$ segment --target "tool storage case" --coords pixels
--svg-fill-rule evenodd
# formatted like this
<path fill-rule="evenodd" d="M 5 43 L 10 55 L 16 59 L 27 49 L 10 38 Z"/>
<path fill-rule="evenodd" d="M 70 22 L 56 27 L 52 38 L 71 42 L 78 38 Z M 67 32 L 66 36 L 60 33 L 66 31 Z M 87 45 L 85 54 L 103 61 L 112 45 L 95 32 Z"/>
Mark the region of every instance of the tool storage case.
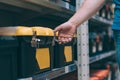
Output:
<path fill-rule="evenodd" d="M 75 44 L 76 42 L 74 38 L 71 42 L 64 44 L 60 44 L 56 42 L 54 48 L 54 60 L 55 58 L 54 63 L 54 67 L 57 68 L 61 67 L 66 66 L 73 63 L 74 61 L 74 56 L 75 50 L 74 52 L 75 46 Z"/>
<path fill-rule="evenodd" d="M 19 43 L 18 56 L 18 74 L 19 78 L 31 77 L 32 76 L 39 73 L 50 70 L 52 67 L 52 59 L 53 49 L 51 44 L 53 42 L 51 40 L 48 39 L 50 35 L 49 31 L 48 33 L 47 30 L 49 28 L 34 27 L 30 28 L 26 27 L 22 27 L 22 28 L 17 29 L 18 31 L 17 35 Z M 49 41 L 50 41 L 51 41 L 50 43 Z"/>
<path fill-rule="evenodd" d="M 16 80 L 17 78 L 17 51 L 18 45 L 17 38 L 15 36 L 11 35 L 7 35 L 8 32 L 9 34 L 8 30 L 7 33 L 1 26 L 0 31 L 0 80 Z M 4 31 L 4 35 L 3 33 Z"/>

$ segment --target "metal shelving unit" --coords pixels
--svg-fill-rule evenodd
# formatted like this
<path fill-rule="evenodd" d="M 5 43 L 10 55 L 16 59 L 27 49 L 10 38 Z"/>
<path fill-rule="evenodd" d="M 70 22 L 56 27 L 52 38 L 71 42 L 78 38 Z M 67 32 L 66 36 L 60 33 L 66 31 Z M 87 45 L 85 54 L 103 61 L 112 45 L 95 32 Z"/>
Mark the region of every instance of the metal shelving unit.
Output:
<path fill-rule="evenodd" d="M 40 1 L 36 0 L 1 0 L 0 3 L 0 10 L 12 12 L 15 14 L 21 14 L 18 18 L 16 17 L 13 18 L 17 20 L 22 20 L 18 22 L 20 22 L 24 21 L 40 16 L 45 16 L 45 17 L 57 19 L 61 18 L 63 18 L 59 20 L 65 19 L 64 21 L 70 18 L 74 13 L 74 12 L 63 7 L 59 6 L 56 4 L 52 2 L 43 0 L 38 0 Z M 98 16 L 94 16 L 90 19 L 93 21 L 97 21 L 98 24 L 99 22 L 104 24 L 111 25 L 112 23 L 112 21 L 107 20 Z"/>
<path fill-rule="evenodd" d="M 107 20 L 103 18 L 96 15 L 95 14 L 92 18 L 92 20 L 93 20 L 103 23 L 107 25 L 112 25 L 113 22 L 111 20 Z"/>
<path fill-rule="evenodd" d="M 31 19 L 33 19 L 40 16 L 41 17 L 49 18 L 54 20 L 65 21 L 71 17 L 74 13 L 74 12 L 60 6 L 59 6 L 56 4 L 49 1 L 41 0 L 3 0 L 1 1 L 0 2 L 0 10 L 4 11 L 8 11 L 13 13 L 11 14 L 15 14 L 18 16 L 16 17 L 15 15 L 14 20 L 15 18 L 17 22 L 16 25 L 18 24 L 19 25 L 24 25 L 24 23 L 21 23 L 27 21 Z M 7 24 L 3 24 L 3 26 L 5 25 Z"/>
<path fill-rule="evenodd" d="M 59 6 L 56 4 L 48 1 L 42 0 L 1 0 L 0 3 L 0 10 L 7 11 L 11 12 L 15 14 L 20 14 L 22 15 L 19 17 L 14 17 L 14 19 L 18 19 L 18 23 L 17 21 L 16 25 L 19 24 L 24 25 L 20 22 L 22 21 L 26 21 L 33 18 L 40 16 L 44 16 L 48 18 L 52 18 L 54 20 L 59 19 L 64 21 L 68 19 L 74 14 L 74 12 L 63 7 Z M 21 79 L 17 79 L 20 80 L 49 80 L 65 74 L 69 73 L 78 69 L 78 75 L 81 75 L 78 78 L 78 80 L 88 80 L 89 76 L 89 64 L 93 63 L 100 60 L 104 59 L 111 56 L 115 54 L 115 51 L 112 51 L 101 54 L 94 56 L 93 56 L 89 58 L 88 53 L 88 22 L 82 24 L 80 28 L 78 30 L 78 49 L 78 59 L 80 60 L 76 61 L 77 65 L 75 64 L 71 64 L 71 65 L 56 69 L 54 69 L 51 71 L 50 71 L 43 73 L 37 75 L 29 78 Z M 112 21 L 107 20 L 95 15 L 90 19 L 92 22 L 96 21 L 96 23 L 102 23 L 104 25 L 108 25 L 108 26 L 112 25 Z M 77 2 L 77 9 L 79 6 L 84 0 L 76 0 Z M 21 14 L 23 13 L 25 13 L 26 14 Z M 27 14 L 28 13 L 30 14 Z M 63 19 L 64 17 L 64 20 Z M 86 46 L 83 46 L 84 45 Z"/>
<path fill-rule="evenodd" d="M 77 65 L 75 64 L 71 64 L 71 65 L 56 69 L 54 69 L 54 70 L 39 74 L 30 78 L 22 79 L 18 79 L 21 80 L 48 80 L 61 76 L 74 71 L 77 70 Z M 90 61 L 89 64 L 93 63 L 100 60 L 113 56 L 116 52 L 114 51 L 110 51 L 108 52 L 94 56 L 90 57 L 89 60 Z M 77 61 L 74 63 L 79 63 Z"/>
<path fill-rule="evenodd" d="M 104 59 L 113 55 L 115 55 L 116 51 L 111 51 L 103 53 L 102 54 L 91 57 L 90 58 L 90 63 L 93 63 L 100 60 Z"/>

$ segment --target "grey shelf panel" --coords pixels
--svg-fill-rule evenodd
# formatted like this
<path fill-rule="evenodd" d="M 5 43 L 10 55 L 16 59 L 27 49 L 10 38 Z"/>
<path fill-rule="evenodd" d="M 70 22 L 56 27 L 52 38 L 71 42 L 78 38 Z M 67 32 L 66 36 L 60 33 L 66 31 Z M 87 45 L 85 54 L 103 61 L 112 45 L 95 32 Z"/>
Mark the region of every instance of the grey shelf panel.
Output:
<path fill-rule="evenodd" d="M 24 9 L 33 11 L 38 12 L 42 14 L 49 14 L 62 17 L 67 18 L 68 18 L 72 16 L 74 12 L 67 9 L 63 7 L 59 6 L 56 4 L 52 2 L 44 0 L 0 0 L 0 8 L 1 10 L 5 10 L 20 13 L 18 12 L 24 11 L 21 9 Z"/>
<path fill-rule="evenodd" d="M 106 52 L 102 54 L 91 57 L 90 58 L 90 63 L 91 63 L 104 59 L 113 55 L 117 52 L 115 51 L 108 51 L 110 52 Z"/>
<path fill-rule="evenodd" d="M 94 15 L 91 19 L 91 21 L 95 22 L 97 25 L 97 23 L 101 25 L 106 25 L 110 26 L 114 23 L 113 22 L 112 20 L 108 20 L 104 18 L 97 16 L 99 15 Z"/>
<path fill-rule="evenodd" d="M 56 69 L 54 69 L 51 71 L 41 74 L 37 75 L 33 77 L 33 80 L 48 80 L 61 76 L 76 70 L 76 65 L 75 64 L 71 64 L 71 65 L 60 68 Z"/>
<path fill-rule="evenodd" d="M 62 20 L 62 18 L 67 20 L 68 19 L 74 14 L 74 12 L 66 8 L 60 6 L 52 2 L 45 0 L 0 0 L 0 10 L 8 11 L 13 12 L 17 14 L 19 14 L 23 15 L 19 18 L 19 17 L 16 19 L 15 17 L 14 17 L 16 20 L 19 19 L 21 20 L 18 21 L 23 20 L 21 21 L 32 19 L 32 18 L 41 16 L 45 16 L 49 18 L 52 16 L 52 17 L 56 17 L 53 19 L 61 18 Z M 95 15 L 95 16 L 92 17 L 91 20 L 94 24 L 100 24 L 98 23 L 102 24 L 101 23 L 104 25 L 111 25 L 112 23 L 112 21 L 110 21 Z M 31 15 L 31 18 L 30 17 Z"/>
<path fill-rule="evenodd" d="M 77 65 L 77 61 L 75 61 L 75 63 L 61 68 L 54 69 L 51 71 L 50 71 L 40 74 L 37 75 L 32 77 L 33 78 L 21 79 L 18 80 L 28 80 L 30 79 L 31 80 L 48 80 L 58 77 L 62 75 L 65 75 L 66 74 L 74 71 L 77 70 L 76 63 Z M 91 57 L 90 58 L 90 64 L 97 61 L 104 59 L 113 55 L 115 55 L 116 51 L 111 51 L 98 55 Z"/>

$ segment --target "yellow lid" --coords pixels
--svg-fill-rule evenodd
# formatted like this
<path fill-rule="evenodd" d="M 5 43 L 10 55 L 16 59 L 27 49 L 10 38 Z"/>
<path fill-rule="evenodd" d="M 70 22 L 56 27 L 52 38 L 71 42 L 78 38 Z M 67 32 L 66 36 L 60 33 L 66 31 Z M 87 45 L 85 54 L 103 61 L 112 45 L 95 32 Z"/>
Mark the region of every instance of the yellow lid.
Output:
<path fill-rule="evenodd" d="M 35 31 L 36 31 L 37 35 L 47 35 L 46 31 L 45 31 L 44 27 L 39 27 L 35 26 L 37 27 L 32 27 L 32 30 Z"/>
<path fill-rule="evenodd" d="M 49 28 L 45 28 L 46 33 L 50 36 L 54 36 L 54 34 L 53 30 Z"/>
<path fill-rule="evenodd" d="M 37 36 L 38 35 L 51 36 L 55 35 L 54 34 L 52 29 L 43 27 L 37 26 L 34 27 L 32 27 L 32 30 L 37 32 Z"/>
<path fill-rule="evenodd" d="M 55 36 L 58 36 L 58 32 L 54 33 L 57 35 Z"/>
<path fill-rule="evenodd" d="M 18 36 L 22 36 L 25 35 L 23 36 L 28 35 L 33 35 L 33 32 L 31 28 L 29 27 L 20 26 L 16 28 L 16 35 Z"/>
<path fill-rule="evenodd" d="M 15 36 L 16 34 L 16 27 L 0 27 L 0 36 Z"/>

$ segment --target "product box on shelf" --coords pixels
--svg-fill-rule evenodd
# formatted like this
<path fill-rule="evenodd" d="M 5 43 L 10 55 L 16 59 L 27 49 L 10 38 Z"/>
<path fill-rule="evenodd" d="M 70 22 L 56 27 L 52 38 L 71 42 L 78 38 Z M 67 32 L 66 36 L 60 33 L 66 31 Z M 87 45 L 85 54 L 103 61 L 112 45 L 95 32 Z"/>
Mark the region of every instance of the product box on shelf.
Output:
<path fill-rule="evenodd" d="M 0 36 L 0 50 L 1 54 L 0 59 L 0 64 L 1 64 L 0 68 L 2 72 L 1 73 L 2 76 L 0 78 L 4 80 L 15 80 L 17 79 L 12 79 L 16 77 L 19 78 L 24 78 L 31 77 L 39 73 L 45 72 L 46 71 L 51 70 L 53 62 L 53 48 L 51 44 L 52 44 L 53 30 L 49 28 L 37 27 L 31 27 L 17 26 L 15 27 L 8 27 L 0 28 L 0 35 L 4 35 L 5 36 Z"/>
<path fill-rule="evenodd" d="M 2 27 L 0 29 L 0 79 L 3 80 L 16 80 L 17 78 L 17 56 L 18 42 L 16 37 L 12 35 L 8 35 L 6 34 L 10 32 L 9 31 Z M 9 29 L 11 29 L 10 27 Z"/>
<path fill-rule="evenodd" d="M 104 18 L 108 20 L 112 20 L 114 18 L 113 14 L 114 16 L 114 5 L 115 4 L 111 3 L 108 2 L 104 4 L 102 8 L 101 6 L 101 9 L 97 12 L 97 16 L 98 14 L 99 16 Z"/>
<path fill-rule="evenodd" d="M 56 42 L 54 46 L 54 68 L 59 68 L 73 63 L 74 61 L 74 52 L 75 54 L 74 50 L 74 46 L 76 41 L 75 40 L 74 38 L 71 42 L 63 44 L 60 44 Z"/>
<path fill-rule="evenodd" d="M 47 71 L 51 69 L 52 67 L 52 62 L 53 48 L 51 44 L 52 42 L 52 38 L 48 39 L 48 37 L 51 37 L 49 36 L 54 34 L 52 33 L 51 35 L 50 30 L 50 28 L 48 31 L 48 28 L 38 27 L 34 27 L 30 28 L 26 27 L 18 27 L 16 32 L 17 34 L 18 39 L 19 43 L 18 56 L 18 77 L 21 78 L 30 77 L 39 73 Z M 52 30 L 51 32 L 53 32 Z"/>

